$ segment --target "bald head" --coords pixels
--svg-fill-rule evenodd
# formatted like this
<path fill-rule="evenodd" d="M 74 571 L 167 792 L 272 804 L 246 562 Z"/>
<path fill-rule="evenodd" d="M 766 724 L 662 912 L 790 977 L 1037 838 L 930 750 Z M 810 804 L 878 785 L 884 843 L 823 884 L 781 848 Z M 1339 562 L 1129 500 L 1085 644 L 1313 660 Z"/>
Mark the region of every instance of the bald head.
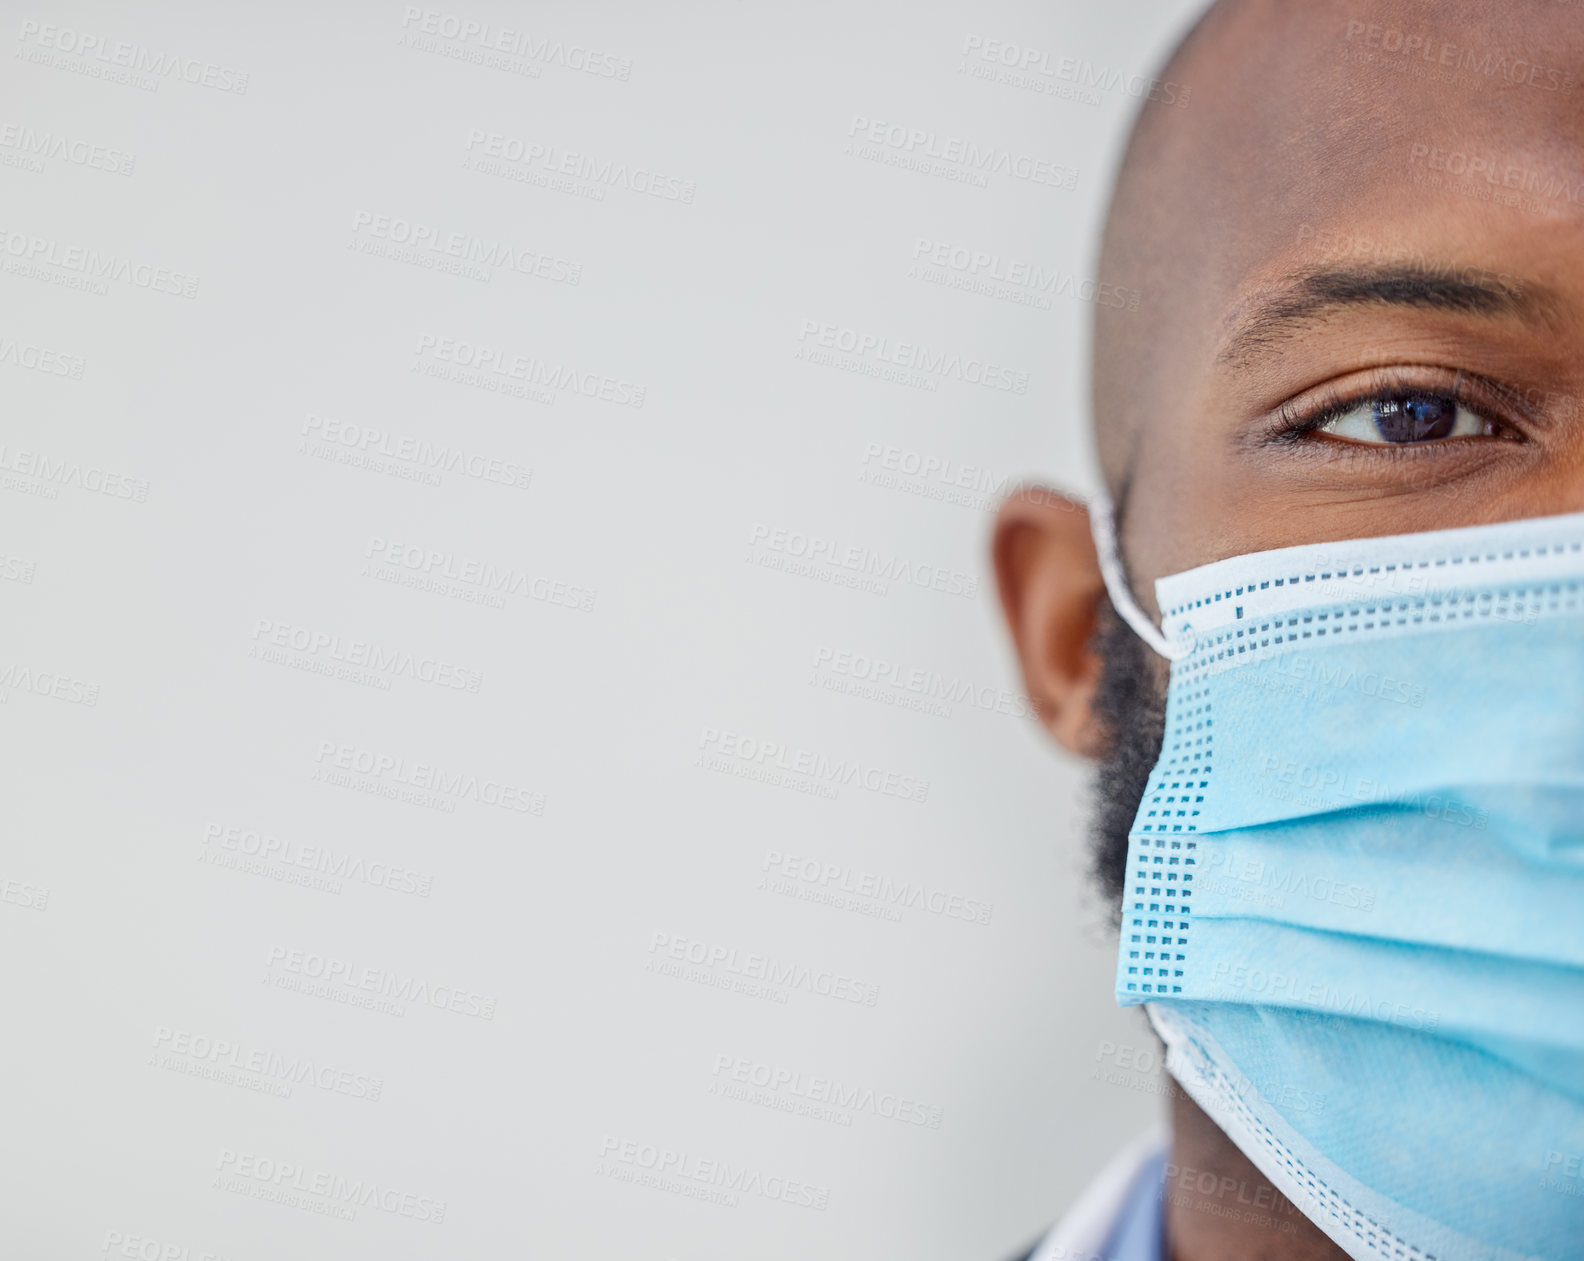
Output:
<path fill-rule="evenodd" d="M 1096 309 L 1092 403 L 1102 470 L 1114 494 L 1147 476 L 1152 453 L 1181 460 L 1161 431 L 1184 425 L 1192 391 L 1207 389 L 1205 365 L 1215 361 L 1240 320 L 1268 299 L 1304 301 L 1303 277 L 1317 269 L 1332 287 L 1392 267 L 1447 282 L 1477 268 L 1497 294 L 1516 284 L 1500 239 L 1527 228 L 1576 230 L 1581 202 L 1573 199 L 1584 175 L 1584 24 L 1574 7 L 1526 0 L 1438 5 L 1310 0 L 1220 0 L 1197 23 L 1161 74 L 1193 89 L 1187 108 L 1148 102 L 1139 117 L 1117 179 L 1102 244 L 1100 275 L 1143 292 L 1138 311 Z M 1443 286 L 1443 303 L 1483 301 L 1477 294 Z M 1548 267 L 1526 276 L 1538 307 Z M 1242 363 L 1244 371 L 1261 371 L 1257 356 Z"/>

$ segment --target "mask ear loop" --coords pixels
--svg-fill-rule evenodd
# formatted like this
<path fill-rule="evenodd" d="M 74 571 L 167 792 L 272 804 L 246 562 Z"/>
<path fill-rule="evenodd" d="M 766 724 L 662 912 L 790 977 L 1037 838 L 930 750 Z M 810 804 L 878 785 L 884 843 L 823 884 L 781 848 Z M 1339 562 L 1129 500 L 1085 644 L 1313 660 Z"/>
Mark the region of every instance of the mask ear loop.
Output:
<path fill-rule="evenodd" d="M 1108 494 L 1103 489 L 1092 496 L 1088 506 L 1092 538 L 1095 544 L 1103 580 L 1112 605 L 1125 622 L 1155 652 L 1170 661 L 1179 660 L 1193 650 L 1193 638 L 1183 642 L 1171 641 L 1153 624 L 1135 600 L 1123 574 L 1117 541 L 1113 506 Z"/>

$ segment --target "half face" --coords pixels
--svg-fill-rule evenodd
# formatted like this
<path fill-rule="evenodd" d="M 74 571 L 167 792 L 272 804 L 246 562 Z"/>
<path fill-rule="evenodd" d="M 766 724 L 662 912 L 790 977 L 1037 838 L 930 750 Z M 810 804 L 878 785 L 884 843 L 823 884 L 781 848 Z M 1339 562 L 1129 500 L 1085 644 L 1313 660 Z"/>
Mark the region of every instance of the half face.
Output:
<path fill-rule="evenodd" d="M 1106 279 L 1141 291 L 1139 313 L 1096 310 L 1096 436 L 1107 478 L 1121 502 L 1121 546 L 1135 597 L 1155 617 L 1153 579 L 1241 553 L 1315 542 L 1439 529 L 1584 509 L 1584 11 L 1565 4 L 1485 2 L 1440 6 L 1323 0 L 1288 5 L 1251 0 L 1220 6 L 1172 74 L 1194 88 L 1188 108 L 1154 109 L 1118 188 L 1100 265 Z M 999 590 L 1028 691 L 1051 733 L 1071 751 L 1101 759 L 1096 865 L 1114 894 L 1131 816 L 1159 743 L 1167 668 L 1109 614 L 1083 507 L 1045 490 L 1009 499 L 998 519 L 993 552 Z"/>
<path fill-rule="evenodd" d="M 1132 356 L 1156 356 L 1130 456 L 1125 545 L 1137 596 L 1154 613 L 1152 579 L 1234 554 L 1317 541 L 1443 528 L 1584 509 L 1584 16 L 1564 5 L 1469 5 L 1427 6 L 1327 4 L 1244 7 L 1180 72 L 1196 89 L 1167 146 L 1163 188 L 1179 188 L 1180 258 L 1152 278 L 1171 315 L 1152 346 L 1130 346 Z"/>

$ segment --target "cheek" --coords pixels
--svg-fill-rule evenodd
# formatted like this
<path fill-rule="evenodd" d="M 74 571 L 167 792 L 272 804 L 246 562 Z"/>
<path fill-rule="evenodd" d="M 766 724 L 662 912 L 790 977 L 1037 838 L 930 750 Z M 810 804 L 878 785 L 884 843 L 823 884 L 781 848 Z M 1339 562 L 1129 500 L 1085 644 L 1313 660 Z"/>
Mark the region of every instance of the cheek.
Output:
<path fill-rule="evenodd" d="M 1278 503 L 1259 504 L 1252 499 L 1245 483 L 1241 487 L 1225 465 L 1207 458 L 1203 450 L 1196 454 L 1187 450 L 1172 458 L 1159 451 L 1154 459 L 1141 462 L 1128 493 L 1121 546 L 1134 593 L 1149 614 L 1158 619 L 1159 611 L 1154 599 L 1155 579 L 1262 547 L 1256 540 L 1281 513 Z"/>

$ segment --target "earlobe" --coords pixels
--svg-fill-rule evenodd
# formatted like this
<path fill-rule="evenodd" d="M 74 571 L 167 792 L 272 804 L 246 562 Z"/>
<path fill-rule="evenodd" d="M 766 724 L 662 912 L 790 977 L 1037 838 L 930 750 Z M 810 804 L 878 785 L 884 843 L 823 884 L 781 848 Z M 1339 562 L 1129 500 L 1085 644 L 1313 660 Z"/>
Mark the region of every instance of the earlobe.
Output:
<path fill-rule="evenodd" d="M 1105 591 L 1086 508 L 1078 501 L 1042 487 L 1025 487 L 1008 498 L 1000 507 L 993 536 L 992 556 L 1003 612 L 1021 663 L 1025 688 L 1048 730 L 1068 750 L 1091 759 L 1101 754 L 1101 736 L 1094 724 L 1092 710 L 1102 665 L 1091 645 Z"/>

